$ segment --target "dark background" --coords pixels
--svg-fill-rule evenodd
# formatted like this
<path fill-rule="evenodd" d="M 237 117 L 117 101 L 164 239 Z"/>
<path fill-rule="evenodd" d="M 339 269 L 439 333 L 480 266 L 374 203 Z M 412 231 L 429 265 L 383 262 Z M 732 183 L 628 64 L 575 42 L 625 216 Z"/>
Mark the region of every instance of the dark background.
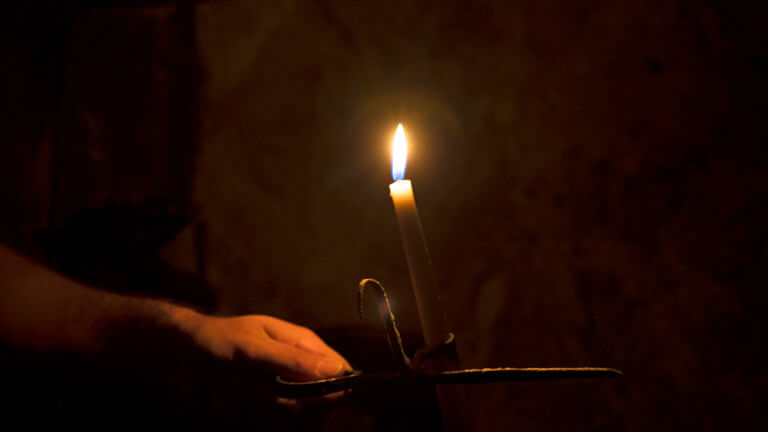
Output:
<path fill-rule="evenodd" d="M 377 277 L 390 291 L 401 326 L 413 345 L 420 330 L 389 192 L 390 141 L 398 122 L 404 123 L 411 150 L 408 167 L 447 312 L 464 366 L 612 366 L 626 373 L 620 380 L 480 385 L 467 388 L 471 402 L 466 408 L 477 430 L 715 430 L 765 427 L 766 347 L 766 266 L 768 70 L 766 7 L 759 2 L 605 1 L 279 2 L 222 1 L 205 3 L 115 2 L 111 8 L 83 2 L 57 2 L 11 7 L 3 16 L 1 219 L 2 241 L 68 274 L 107 289 L 169 297 L 220 314 L 266 313 L 315 328 L 362 369 L 378 361 L 366 347 L 384 344 L 376 322 L 356 319 L 355 290 L 361 277 Z M 223 395 L 212 378 L 199 378 L 209 384 L 195 406 L 210 422 L 251 423 L 264 410 L 245 389 Z M 322 408 L 318 429 L 372 428 L 377 415 L 343 403 Z M 85 413 L 83 399 L 54 396 L 40 411 Z M 118 404 L 115 412 L 145 422 L 144 416 Z M 229 400 L 226 410 L 212 400 Z"/>

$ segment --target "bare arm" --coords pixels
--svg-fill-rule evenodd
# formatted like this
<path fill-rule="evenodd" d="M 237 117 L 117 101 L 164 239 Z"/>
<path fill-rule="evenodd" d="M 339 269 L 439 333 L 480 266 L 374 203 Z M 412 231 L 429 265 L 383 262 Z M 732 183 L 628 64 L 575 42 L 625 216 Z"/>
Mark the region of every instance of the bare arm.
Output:
<path fill-rule="evenodd" d="M 86 287 L 33 262 L 0 245 L 0 338 L 17 346 L 47 351 L 57 349 L 81 351 L 99 351 L 108 343 L 121 343 L 108 340 L 114 329 L 126 324 L 152 328 L 172 329 L 192 339 L 203 350 L 225 360 L 244 357 L 267 370 L 297 379 L 308 379 L 338 375 L 351 368 L 344 358 L 328 346 L 310 330 L 270 316 L 252 315 L 228 318 L 209 316 L 162 300 L 113 294 Z"/>

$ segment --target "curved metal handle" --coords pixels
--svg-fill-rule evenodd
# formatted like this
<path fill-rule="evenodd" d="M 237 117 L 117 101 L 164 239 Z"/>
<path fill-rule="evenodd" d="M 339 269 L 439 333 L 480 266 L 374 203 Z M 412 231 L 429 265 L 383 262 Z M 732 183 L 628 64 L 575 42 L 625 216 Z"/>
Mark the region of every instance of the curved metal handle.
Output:
<path fill-rule="evenodd" d="M 374 279 L 366 278 L 359 283 L 358 294 L 358 311 L 361 319 L 364 315 L 363 300 L 364 296 L 364 292 L 367 287 L 374 290 L 378 297 L 378 309 L 381 320 L 385 323 L 387 334 L 387 338 L 393 357 L 398 369 L 403 374 L 409 374 L 412 372 L 411 361 L 404 350 L 400 333 L 396 326 L 395 317 L 392 311 L 388 297 L 382 285 Z"/>

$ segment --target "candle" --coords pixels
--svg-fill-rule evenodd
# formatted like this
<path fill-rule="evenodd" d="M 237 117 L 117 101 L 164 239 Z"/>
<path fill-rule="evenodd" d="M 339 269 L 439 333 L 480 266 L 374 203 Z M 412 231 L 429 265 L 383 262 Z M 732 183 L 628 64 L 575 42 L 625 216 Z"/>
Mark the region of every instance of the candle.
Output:
<path fill-rule="evenodd" d="M 411 181 L 404 179 L 407 156 L 407 145 L 404 131 L 401 123 L 397 128 L 393 142 L 392 153 L 392 175 L 394 182 L 389 185 L 390 195 L 393 201 L 410 274 L 425 343 L 429 347 L 435 347 L 447 341 L 450 335 L 446 318 L 441 305 L 441 297 L 436 285 L 432 267 L 415 202 Z"/>

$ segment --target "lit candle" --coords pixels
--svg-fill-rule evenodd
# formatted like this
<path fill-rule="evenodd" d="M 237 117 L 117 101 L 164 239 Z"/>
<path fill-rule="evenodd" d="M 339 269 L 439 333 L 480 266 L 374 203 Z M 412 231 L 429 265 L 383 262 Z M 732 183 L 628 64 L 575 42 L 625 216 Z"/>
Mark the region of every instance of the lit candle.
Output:
<path fill-rule="evenodd" d="M 432 267 L 416 206 L 413 193 L 411 181 L 404 179 L 407 154 L 407 145 L 404 130 L 401 124 L 397 127 L 393 142 L 392 153 L 392 174 L 394 182 L 389 185 L 390 195 L 393 201 L 413 287 L 425 344 L 430 347 L 435 347 L 447 341 L 450 335 L 446 318 L 441 305 L 441 297 L 436 285 Z"/>

